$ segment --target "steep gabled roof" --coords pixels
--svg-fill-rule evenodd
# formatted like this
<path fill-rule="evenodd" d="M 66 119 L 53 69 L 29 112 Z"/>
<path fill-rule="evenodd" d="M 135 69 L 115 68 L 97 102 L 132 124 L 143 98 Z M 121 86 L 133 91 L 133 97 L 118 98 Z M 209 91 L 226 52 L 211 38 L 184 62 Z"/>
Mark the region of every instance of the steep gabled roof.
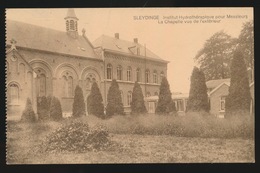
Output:
<path fill-rule="evenodd" d="M 230 82 L 224 82 L 222 83 L 213 89 L 209 94 L 209 97 L 211 95 L 220 88 L 224 85 L 227 85 L 229 87 L 230 86 Z"/>
<path fill-rule="evenodd" d="M 230 78 L 226 78 L 228 79 L 223 79 L 211 80 L 207 81 L 206 84 L 207 88 L 213 89 L 217 87 L 221 84 L 225 82 L 229 82 L 228 83 L 230 82 Z"/>
<path fill-rule="evenodd" d="M 142 58 L 146 57 L 148 59 L 155 60 L 167 63 L 169 62 L 162 59 L 157 55 L 153 53 L 153 52 L 146 48 L 142 45 L 141 44 L 128 41 L 104 35 L 102 35 L 93 42 L 93 45 L 96 47 L 102 47 L 103 49 L 115 52 L 120 53 L 131 55 L 135 55 L 138 56 L 137 53 L 137 47 L 139 47 L 140 51 L 139 57 Z"/>
<path fill-rule="evenodd" d="M 7 20 L 6 23 L 6 45 L 10 45 L 10 40 L 13 39 L 17 42 L 16 45 L 18 47 L 22 47 L 26 48 L 39 50 L 51 52 L 83 57 L 95 59 L 100 59 L 95 53 L 92 44 L 88 42 L 86 38 L 80 35 L 75 39 L 71 37 L 65 32 L 52 29 L 44 27 L 37 26 L 17 21 Z"/>

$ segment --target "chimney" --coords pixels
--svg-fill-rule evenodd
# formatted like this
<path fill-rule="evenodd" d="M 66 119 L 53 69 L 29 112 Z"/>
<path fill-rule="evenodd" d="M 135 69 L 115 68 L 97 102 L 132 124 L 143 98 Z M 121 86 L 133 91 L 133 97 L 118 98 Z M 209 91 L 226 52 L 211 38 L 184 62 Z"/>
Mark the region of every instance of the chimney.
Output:
<path fill-rule="evenodd" d="M 138 43 L 138 38 L 134 38 L 134 43 Z"/>
<path fill-rule="evenodd" d="M 115 38 L 118 39 L 119 39 L 119 33 L 115 33 Z"/>

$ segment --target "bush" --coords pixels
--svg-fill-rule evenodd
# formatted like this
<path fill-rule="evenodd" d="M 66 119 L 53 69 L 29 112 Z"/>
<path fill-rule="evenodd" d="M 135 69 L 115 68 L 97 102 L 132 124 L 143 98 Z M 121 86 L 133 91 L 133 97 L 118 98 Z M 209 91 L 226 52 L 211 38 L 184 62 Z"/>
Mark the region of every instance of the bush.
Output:
<path fill-rule="evenodd" d="M 208 112 L 209 110 L 209 105 L 207 92 L 207 88 L 206 86 L 204 73 L 196 67 L 194 67 L 191 78 L 190 89 L 189 96 L 187 104 L 187 113 L 188 111 L 195 112 L 199 112 L 204 111 Z"/>
<path fill-rule="evenodd" d="M 22 114 L 21 119 L 21 121 L 26 122 L 34 122 L 36 121 L 36 117 L 32 107 L 32 105 L 31 101 L 28 97 L 27 100 L 26 104 L 25 109 Z"/>
<path fill-rule="evenodd" d="M 114 79 L 113 79 L 110 87 L 108 91 L 108 94 L 107 99 L 108 103 L 106 109 L 106 115 L 110 117 L 116 114 L 120 115 L 124 115 L 124 110 L 123 106 L 122 99 L 118 84 L 116 80 Z"/>
<path fill-rule="evenodd" d="M 79 117 L 85 115 L 86 115 L 85 104 L 84 100 L 83 93 L 82 89 L 77 85 L 75 89 L 74 101 L 73 103 L 72 116 L 75 117 Z"/>
<path fill-rule="evenodd" d="M 242 52 L 236 50 L 232 61 L 230 69 L 231 71 L 231 77 L 230 82 L 229 93 L 226 99 L 226 111 L 227 115 L 224 116 L 227 117 L 238 114 L 238 112 L 249 112 L 250 108 L 251 97 L 250 92 L 248 75 Z"/>
<path fill-rule="evenodd" d="M 87 99 L 87 109 L 89 114 L 92 114 L 98 117 L 103 118 L 104 118 L 104 108 L 102 96 L 98 87 L 97 83 L 95 81 L 92 85 L 91 90 L 91 92 Z"/>
<path fill-rule="evenodd" d="M 53 96 L 51 100 L 50 111 L 50 118 L 53 120 L 58 121 L 62 119 L 62 111 L 61 104 L 58 98 L 54 97 Z"/>
<path fill-rule="evenodd" d="M 89 128 L 88 124 L 84 123 L 81 121 L 73 120 L 73 121 L 63 125 L 55 131 L 48 136 L 47 137 L 43 143 L 43 150 L 49 152 L 56 152 L 69 151 L 78 152 L 93 151 L 102 150 L 110 148 L 114 144 L 109 140 L 109 136 L 108 132 L 104 126 L 98 125 L 96 126 L 92 129 Z"/>
<path fill-rule="evenodd" d="M 142 90 L 138 82 L 135 82 L 133 90 L 131 106 L 131 113 L 133 114 L 137 114 L 146 113 L 147 111 L 144 103 L 144 99 L 143 95 Z"/>
<path fill-rule="evenodd" d="M 38 97 L 37 102 L 37 109 L 38 119 L 41 120 L 45 120 L 49 119 L 49 108 L 47 98 L 44 96 L 40 97 Z"/>
<path fill-rule="evenodd" d="M 176 108 L 174 103 L 171 97 L 171 93 L 169 84 L 166 78 L 167 77 L 163 77 L 160 87 L 160 91 L 159 96 L 158 105 L 155 112 L 158 114 L 163 114 L 176 113 Z"/>

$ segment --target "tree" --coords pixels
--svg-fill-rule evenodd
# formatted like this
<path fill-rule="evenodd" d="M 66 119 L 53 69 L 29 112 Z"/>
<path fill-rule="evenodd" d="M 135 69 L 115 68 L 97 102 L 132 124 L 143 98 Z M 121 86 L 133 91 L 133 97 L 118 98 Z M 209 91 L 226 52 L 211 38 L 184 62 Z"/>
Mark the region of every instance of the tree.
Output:
<path fill-rule="evenodd" d="M 174 103 L 171 97 L 171 93 L 169 84 L 165 76 L 164 78 L 163 76 L 162 81 L 160 87 L 159 97 L 158 104 L 155 111 L 158 114 L 167 114 L 172 113 L 170 112 L 176 113 L 176 108 Z"/>
<path fill-rule="evenodd" d="M 106 114 L 109 116 L 113 116 L 111 115 L 118 114 L 122 115 L 124 114 L 124 110 L 122 100 L 121 95 L 117 81 L 114 79 L 113 78 L 111 85 L 109 89 L 107 98 L 108 104 L 107 103 Z"/>
<path fill-rule="evenodd" d="M 49 108 L 47 98 L 44 96 L 40 97 L 39 97 L 37 101 L 37 109 L 38 119 L 41 120 L 45 120 L 49 119 Z"/>
<path fill-rule="evenodd" d="M 243 53 L 239 50 L 236 50 L 232 61 L 230 70 L 231 72 L 231 77 L 230 82 L 229 93 L 227 97 L 225 102 L 226 114 L 227 116 L 232 115 L 241 111 L 244 112 L 249 112 L 250 108 L 251 95 L 250 94 L 249 82 L 248 78 L 246 65 L 244 61 Z"/>
<path fill-rule="evenodd" d="M 27 97 L 26 105 L 21 117 L 21 121 L 26 122 L 35 122 L 36 120 L 36 116 L 32 107 L 32 104 L 30 99 L 28 98 Z"/>
<path fill-rule="evenodd" d="M 51 100 L 50 111 L 50 118 L 53 120 L 57 121 L 62 119 L 62 111 L 61 104 L 58 98 L 54 97 L 53 96 Z"/>
<path fill-rule="evenodd" d="M 231 36 L 227 34 L 222 31 L 216 33 L 207 40 L 206 41 L 203 48 L 198 52 L 194 59 L 200 65 L 200 69 L 204 72 L 206 80 L 206 81 L 216 79 L 221 79 L 228 78 L 230 77 L 230 73 L 229 69 L 230 65 L 230 61 L 232 56 L 233 51 L 236 45 L 236 39 L 231 38 Z"/>
<path fill-rule="evenodd" d="M 73 103 L 72 116 L 75 117 L 79 117 L 83 115 L 86 115 L 85 106 L 84 98 L 83 96 L 83 92 L 81 88 L 80 86 L 79 88 L 78 84 L 75 89 L 74 101 Z"/>
<path fill-rule="evenodd" d="M 87 99 L 87 109 L 89 114 L 92 114 L 99 117 L 104 118 L 104 108 L 102 96 L 98 87 L 97 83 L 95 81 L 92 85 L 91 90 L 91 92 Z"/>
<path fill-rule="evenodd" d="M 207 88 L 206 86 L 204 73 L 196 67 L 194 67 L 191 78 L 191 82 L 190 87 L 189 96 L 187 104 L 187 112 L 198 112 L 203 111 L 208 112 L 209 110 L 209 105 L 207 92 Z"/>
<path fill-rule="evenodd" d="M 132 112 L 130 113 L 134 114 L 138 114 L 145 113 L 147 112 L 144 102 L 144 98 L 141 87 L 140 86 L 138 82 L 135 82 L 133 90 L 132 98 L 131 107 Z"/>
<path fill-rule="evenodd" d="M 240 33 L 238 40 L 238 44 L 239 48 L 243 54 L 246 64 L 247 67 L 252 69 L 252 74 L 254 71 L 254 32 L 253 21 L 245 22 Z M 252 75 L 253 77 L 253 74 Z"/>

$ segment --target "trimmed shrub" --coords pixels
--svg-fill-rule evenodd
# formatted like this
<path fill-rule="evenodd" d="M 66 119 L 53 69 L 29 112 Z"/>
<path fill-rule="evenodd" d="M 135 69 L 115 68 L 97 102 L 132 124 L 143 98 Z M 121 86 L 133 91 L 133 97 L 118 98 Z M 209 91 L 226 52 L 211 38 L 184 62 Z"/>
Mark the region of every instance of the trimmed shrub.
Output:
<path fill-rule="evenodd" d="M 75 89 L 74 102 L 73 101 L 72 116 L 75 117 L 79 117 L 85 115 L 86 115 L 85 104 L 83 95 L 83 91 L 82 90 L 80 86 L 79 88 L 78 84 Z"/>
<path fill-rule="evenodd" d="M 57 121 L 62 119 L 62 111 L 61 104 L 58 98 L 54 97 L 53 96 L 51 100 L 50 111 L 50 118 L 53 120 Z"/>
<path fill-rule="evenodd" d="M 138 82 L 135 82 L 133 90 L 132 98 L 131 107 L 131 111 L 132 109 L 131 113 L 134 114 L 146 113 L 147 112 L 144 102 L 144 98 L 141 87 L 140 86 Z"/>
<path fill-rule="evenodd" d="M 87 99 L 87 109 L 89 114 L 92 114 L 98 117 L 103 118 L 104 118 L 104 108 L 102 96 L 98 87 L 97 83 L 95 81 L 92 85 L 91 90 L 91 92 Z"/>
<path fill-rule="evenodd" d="M 49 119 L 49 108 L 47 100 L 48 99 L 44 96 L 40 97 L 37 100 L 37 109 L 38 119 L 41 120 L 45 120 Z"/>
<path fill-rule="evenodd" d="M 244 61 L 243 54 L 238 50 L 236 50 L 232 61 L 230 69 L 231 71 L 231 77 L 230 82 L 229 93 L 226 99 L 225 105 L 226 109 L 226 113 L 225 117 L 227 117 L 243 113 L 243 114 L 247 112 L 249 113 L 250 107 L 251 97 L 250 92 L 248 75 L 246 65 Z"/>
<path fill-rule="evenodd" d="M 207 88 L 206 86 L 204 73 L 196 67 L 194 67 L 191 78 L 191 82 L 190 87 L 189 96 L 187 104 L 187 112 L 198 112 L 202 111 L 208 112 L 209 110 L 209 105 L 207 92 Z"/>
<path fill-rule="evenodd" d="M 176 113 L 176 108 L 174 103 L 171 97 L 171 93 L 169 84 L 166 78 L 167 77 L 163 77 L 160 87 L 160 91 L 159 96 L 158 105 L 155 112 L 158 114 L 163 114 Z"/>
<path fill-rule="evenodd" d="M 110 87 L 108 91 L 108 94 L 107 99 L 108 103 L 106 109 L 106 115 L 110 117 L 111 116 L 116 115 L 114 114 L 124 115 L 124 110 L 121 95 L 117 81 L 114 79 L 113 79 Z"/>
<path fill-rule="evenodd" d="M 30 99 L 28 97 L 27 99 L 25 109 L 22 114 L 21 119 L 21 121 L 26 122 L 35 122 L 36 120 L 36 116 L 32 107 L 32 104 Z"/>

